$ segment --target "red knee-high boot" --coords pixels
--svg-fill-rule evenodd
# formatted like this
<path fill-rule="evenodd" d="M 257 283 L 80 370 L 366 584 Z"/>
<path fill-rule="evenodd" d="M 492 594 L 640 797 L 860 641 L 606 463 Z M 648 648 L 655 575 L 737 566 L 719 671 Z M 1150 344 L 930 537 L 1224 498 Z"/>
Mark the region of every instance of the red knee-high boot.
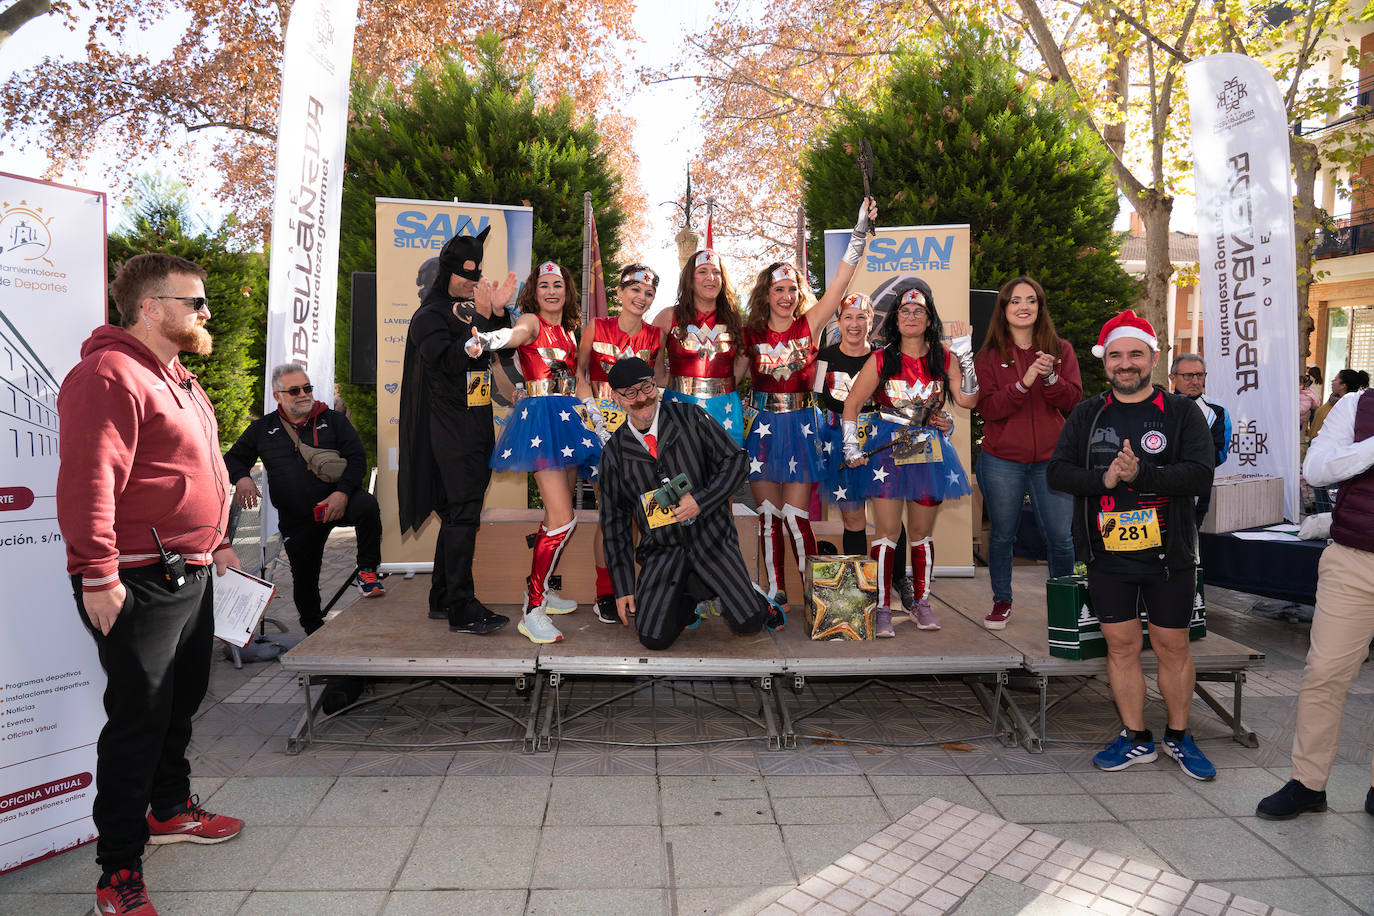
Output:
<path fill-rule="evenodd" d="M 928 537 L 911 543 L 912 579 L 917 601 L 908 612 L 919 628 L 925 630 L 940 630 L 940 623 L 933 613 L 929 600 L 930 585 L 933 578 L 934 560 L 933 538 Z"/>
<path fill-rule="evenodd" d="M 545 603 L 549 579 L 553 572 L 563 548 L 576 525 L 576 519 L 554 530 L 547 530 L 542 525 L 534 546 L 531 570 L 527 583 L 526 611 L 543 607 Z"/>

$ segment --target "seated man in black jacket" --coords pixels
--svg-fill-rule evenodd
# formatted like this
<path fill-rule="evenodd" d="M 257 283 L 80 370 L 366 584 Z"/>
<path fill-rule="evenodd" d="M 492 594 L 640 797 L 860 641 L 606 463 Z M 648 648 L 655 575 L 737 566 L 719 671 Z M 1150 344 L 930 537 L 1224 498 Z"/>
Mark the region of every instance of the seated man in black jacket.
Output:
<path fill-rule="evenodd" d="M 244 508 L 256 507 L 262 494 L 250 476 L 252 465 L 262 457 L 272 503 L 278 511 L 283 546 L 291 562 L 294 598 L 304 632 L 308 635 L 324 624 L 318 587 L 322 556 L 330 530 L 338 523 L 355 527 L 360 590 L 365 598 L 385 594 L 377 576 L 382 530 L 378 502 L 363 486 L 367 458 L 361 438 L 345 416 L 313 398 L 313 388 L 303 367 L 293 361 L 274 368 L 271 382 L 279 410 L 251 423 L 224 457 L 230 478 L 235 484 L 237 503 Z M 305 446 L 337 450 L 348 463 L 337 482 L 326 482 L 312 472 L 291 433 Z"/>

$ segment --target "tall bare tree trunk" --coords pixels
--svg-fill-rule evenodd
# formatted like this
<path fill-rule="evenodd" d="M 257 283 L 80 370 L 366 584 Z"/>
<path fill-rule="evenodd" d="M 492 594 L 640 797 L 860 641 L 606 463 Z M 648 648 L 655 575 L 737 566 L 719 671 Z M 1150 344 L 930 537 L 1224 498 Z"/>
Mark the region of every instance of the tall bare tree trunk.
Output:
<path fill-rule="evenodd" d="M 1146 234 L 1146 254 L 1139 313 L 1154 327 L 1160 346 L 1160 357 L 1153 375 L 1155 382 L 1166 386 L 1171 345 L 1168 335 L 1169 322 L 1167 313 L 1169 284 L 1174 270 L 1169 254 L 1169 235 L 1173 201 L 1173 197 L 1155 188 L 1148 188 L 1134 198 L 1134 206 L 1142 221 Z"/>
<path fill-rule="evenodd" d="M 10 39 L 17 30 L 33 20 L 49 13 L 52 7 L 50 0 L 18 0 L 14 4 L 0 12 L 0 46 Z"/>
<path fill-rule="evenodd" d="M 1311 349 L 1310 338 L 1315 325 L 1314 319 L 1309 310 L 1309 294 L 1313 279 L 1313 254 L 1316 227 L 1315 182 L 1320 166 L 1318 151 L 1315 143 L 1290 134 L 1290 156 L 1296 179 L 1295 227 L 1297 290 L 1299 366 L 1306 366 Z"/>

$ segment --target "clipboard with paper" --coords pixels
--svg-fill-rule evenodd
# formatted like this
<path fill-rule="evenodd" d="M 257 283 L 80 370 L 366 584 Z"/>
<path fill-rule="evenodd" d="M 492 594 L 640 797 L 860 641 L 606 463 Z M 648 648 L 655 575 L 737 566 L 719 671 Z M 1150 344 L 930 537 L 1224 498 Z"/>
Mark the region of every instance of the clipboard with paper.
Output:
<path fill-rule="evenodd" d="M 239 648 L 245 647 L 253 637 L 258 626 L 275 591 L 275 586 L 269 581 L 253 576 L 234 567 L 228 567 L 223 576 L 216 576 L 213 582 L 214 636 Z"/>

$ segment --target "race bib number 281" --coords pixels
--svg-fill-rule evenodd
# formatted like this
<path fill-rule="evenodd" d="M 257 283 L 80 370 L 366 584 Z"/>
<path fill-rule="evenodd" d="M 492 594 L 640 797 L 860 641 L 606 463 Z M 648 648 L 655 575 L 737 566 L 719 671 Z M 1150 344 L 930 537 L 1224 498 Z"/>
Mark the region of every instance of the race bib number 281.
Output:
<path fill-rule="evenodd" d="M 1162 541 L 1158 517 L 1154 508 L 1121 512 L 1099 512 L 1099 529 L 1106 549 L 1115 552 L 1135 551 L 1143 549 L 1161 547 Z"/>

